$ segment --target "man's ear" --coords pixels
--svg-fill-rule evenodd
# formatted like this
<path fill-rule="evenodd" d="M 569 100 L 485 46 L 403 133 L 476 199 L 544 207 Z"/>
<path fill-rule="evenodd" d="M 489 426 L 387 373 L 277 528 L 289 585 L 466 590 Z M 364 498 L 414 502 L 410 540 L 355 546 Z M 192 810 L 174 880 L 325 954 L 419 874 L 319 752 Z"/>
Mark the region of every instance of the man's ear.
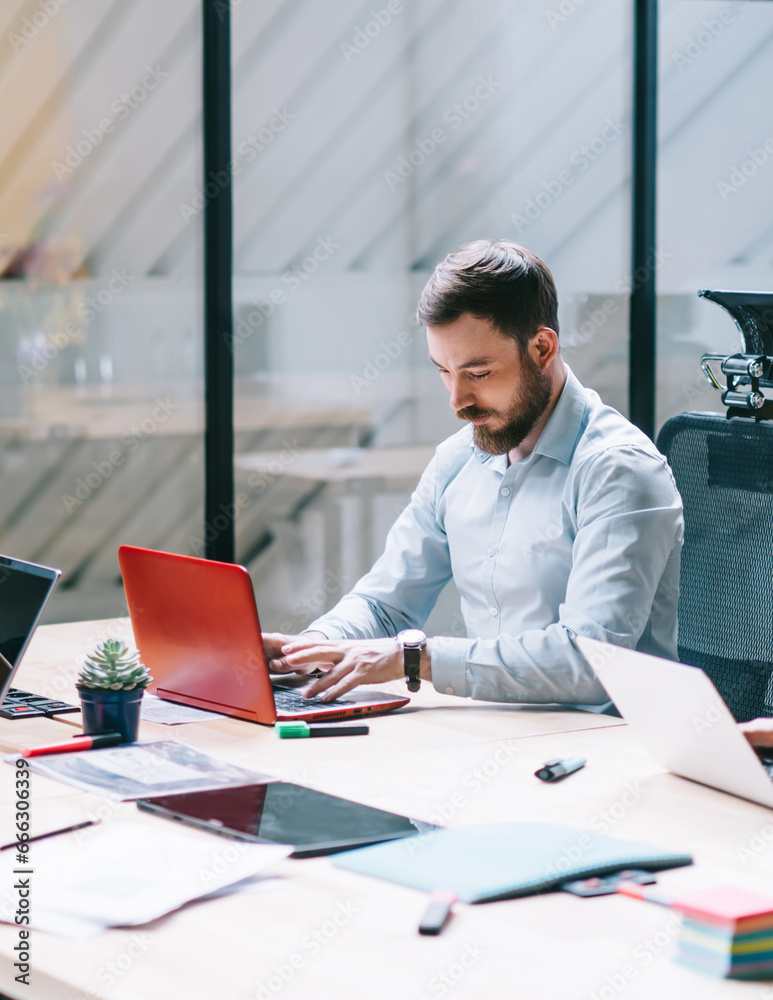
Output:
<path fill-rule="evenodd" d="M 538 329 L 529 342 L 528 351 L 533 361 L 540 367 L 544 369 L 559 352 L 559 343 L 557 334 L 551 327 L 543 326 Z"/>

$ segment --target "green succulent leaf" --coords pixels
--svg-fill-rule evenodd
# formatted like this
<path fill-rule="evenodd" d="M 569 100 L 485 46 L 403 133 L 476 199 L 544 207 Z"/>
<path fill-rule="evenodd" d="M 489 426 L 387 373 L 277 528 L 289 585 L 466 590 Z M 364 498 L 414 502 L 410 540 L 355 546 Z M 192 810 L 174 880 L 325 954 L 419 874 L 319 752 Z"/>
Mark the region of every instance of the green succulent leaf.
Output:
<path fill-rule="evenodd" d="M 144 689 L 153 679 L 147 669 L 140 661 L 139 653 L 135 650 L 131 651 L 123 641 L 118 639 L 106 639 L 101 643 L 87 656 L 77 682 L 79 686 L 90 689 L 115 690 L 127 690 Z"/>

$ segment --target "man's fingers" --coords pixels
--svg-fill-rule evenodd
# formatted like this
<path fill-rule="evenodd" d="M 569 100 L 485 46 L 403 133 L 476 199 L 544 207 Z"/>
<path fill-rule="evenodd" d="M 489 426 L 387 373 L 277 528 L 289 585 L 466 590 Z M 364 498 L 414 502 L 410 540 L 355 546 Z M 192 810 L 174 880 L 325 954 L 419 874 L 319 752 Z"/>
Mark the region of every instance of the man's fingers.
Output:
<path fill-rule="evenodd" d="M 269 659 L 280 657 L 282 646 L 287 644 L 292 641 L 292 637 L 282 633 L 263 633 L 262 637 L 266 654 Z"/>
<path fill-rule="evenodd" d="M 282 651 L 287 652 L 296 651 L 309 648 L 313 646 L 333 647 L 341 644 L 336 640 L 329 640 L 317 637 L 313 638 L 305 637 L 286 637 L 282 645 Z"/>
<path fill-rule="evenodd" d="M 353 663 L 344 660 L 333 666 L 320 678 L 307 687 L 304 692 L 304 697 L 323 697 L 327 700 L 337 695 L 331 695 L 331 691 L 336 690 L 341 682 L 352 674 L 354 667 Z M 348 689 L 357 685 L 359 681 L 355 678 Z"/>
<path fill-rule="evenodd" d="M 268 659 L 268 667 L 270 672 L 279 673 L 288 672 L 294 668 L 291 668 L 284 659 L 280 657 L 281 658 L 272 658 Z"/>
<path fill-rule="evenodd" d="M 322 662 L 339 663 L 346 654 L 344 650 L 337 649 L 332 646 L 315 645 L 298 649 L 294 652 L 290 652 L 287 647 L 283 647 L 283 660 L 295 667 L 306 664 Z"/>
<path fill-rule="evenodd" d="M 361 678 L 353 671 L 336 684 L 329 688 L 325 692 L 321 697 L 327 701 L 331 701 L 341 697 L 361 684 Z"/>
<path fill-rule="evenodd" d="M 326 672 L 334 665 L 328 661 L 321 662 L 317 661 L 307 664 L 300 664 L 290 663 L 284 658 L 275 658 L 268 661 L 268 667 L 270 672 L 275 673 L 289 673 L 310 674 L 317 670 Z"/>

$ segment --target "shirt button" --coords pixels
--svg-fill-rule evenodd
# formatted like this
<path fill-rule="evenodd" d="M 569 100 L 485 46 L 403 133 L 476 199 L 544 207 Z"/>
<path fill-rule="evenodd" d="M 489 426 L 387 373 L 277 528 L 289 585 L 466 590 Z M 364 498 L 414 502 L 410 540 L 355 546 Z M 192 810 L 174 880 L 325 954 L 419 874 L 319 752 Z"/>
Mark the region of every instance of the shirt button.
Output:
<path fill-rule="evenodd" d="M 494 547 L 490 547 L 487 551 L 487 555 L 490 557 L 494 557 L 496 554 L 496 550 Z"/>
<path fill-rule="evenodd" d="M 507 497 L 510 493 L 510 489 L 507 487 L 503 487 L 500 492 L 502 496 Z"/>
<path fill-rule="evenodd" d="M 495 607 L 489 607 L 489 612 L 491 616 L 497 616 L 498 614 L 498 609 Z"/>
<path fill-rule="evenodd" d="M 445 688 L 445 693 L 449 695 L 452 695 L 456 692 L 454 692 L 454 688 L 450 686 L 449 686 Z"/>

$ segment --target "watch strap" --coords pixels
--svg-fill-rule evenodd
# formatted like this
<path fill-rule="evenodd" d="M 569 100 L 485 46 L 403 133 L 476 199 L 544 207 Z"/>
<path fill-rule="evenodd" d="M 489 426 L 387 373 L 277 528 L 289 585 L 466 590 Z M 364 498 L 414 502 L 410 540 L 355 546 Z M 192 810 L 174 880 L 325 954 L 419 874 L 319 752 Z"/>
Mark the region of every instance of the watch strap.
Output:
<path fill-rule="evenodd" d="M 421 681 L 420 676 L 420 668 L 421 648 L 413 646 L 403 646 L 404 658 L 404 669 L 408 690 L 412 692 L 417 692 L 420 688 Z"/>

